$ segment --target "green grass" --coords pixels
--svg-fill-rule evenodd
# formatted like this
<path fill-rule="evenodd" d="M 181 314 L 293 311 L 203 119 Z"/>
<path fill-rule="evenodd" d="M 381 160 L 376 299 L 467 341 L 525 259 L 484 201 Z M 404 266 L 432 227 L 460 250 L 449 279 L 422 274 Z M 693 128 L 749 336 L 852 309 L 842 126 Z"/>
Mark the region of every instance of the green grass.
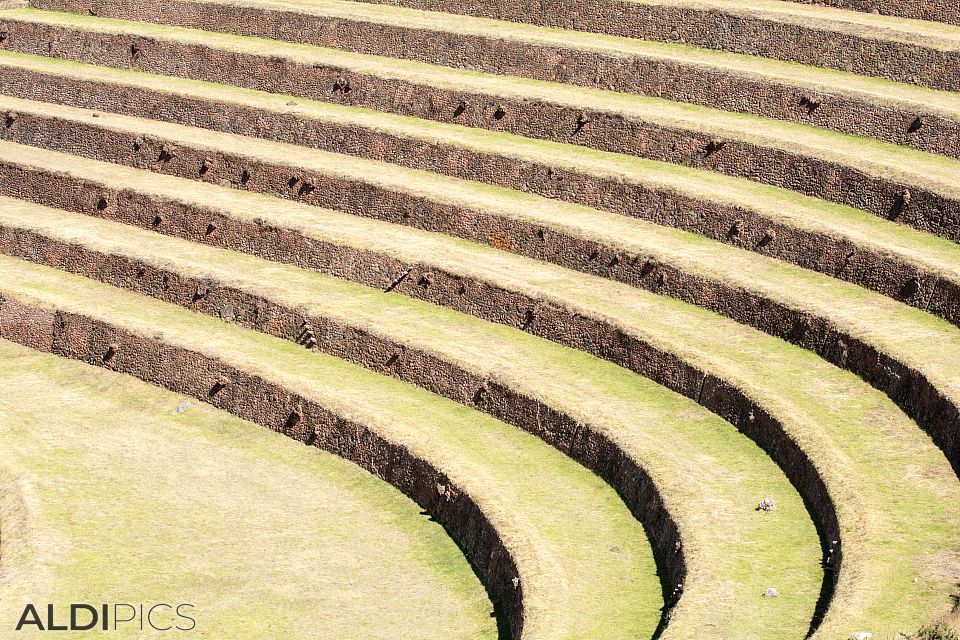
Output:
<path fill-rule="evenodd" d="M 952 197 L 960 197 L 960 189 L 954 178 L 960 171 L 960 160 L 917 151 L 871 139 L 819 129 L 814 127 L 653 98 L 521 78 L 501 76 L 410 61 L 352 53 L 286 42 L 152 24 L 15 8 L 1 14 L 11 19 L 93 32 L 152 38 L 162 41 L 192 44 L 251 55 L 276 56 L 296 63 L 328 65 L 353 72 L 456 91 L 479 92 L 512 100 L 542 101 L 570 108 L 606 111 L 659 125 L 697 131 L 725 139 L 733 139 L 854 167 L 872 175 L 904 181 Z"/>
<path fill-rule="evenodd" d="M 36 206 L 0 198 L 4 211 L 0 220 L 15 226 L 28 224 L 64 239 L 74 239 L 98 250 L 136 258 L 182 273 L 214 280 L 355 327 L 439 357 L 484 378 L 497 380 L 522 394 L 533 397 L 609 436 L 651 473 L 680 526 L 690 566 L 685 602 L 672 618 L 672 627 L 708 637 L 736 632 L 758 638 L 801 636 L 808 625 L 822 578 L 817 537 L 800 498 L 779 469 L 762 451 L 727 423 L 692 402 L 612 364 L 521 332 L 398 295 L 389 295 L 342 280 L 77 215 L 45 211 Z M 336 214 L 324 226 L 344 231 L 359 221 L 358 236 L 370 238 L 369 246 L 387 230 L 396 232 L 395 244 L 425 257 L 436 252 L 428 242 L 435 235 Z M 765 495 L 777 495 L 781 505 L 776 515 L 759 517 L 753 508 Z M 257 205 L 272 199 L 256 196 L 247 200 L 244 216 L 264 215 Z M 779 584 L 784 596 L 774 602 L 758 597 L 770 585 Z M 454 252 L 469 249 L 469 243 L 453 240 Z M 708 597 L 713 606 L 706 612 L 697 605 Z M 217 197 L 212 191 L 205 198 L 211 205 Z M 216 188 L 225 199 L 234 192 Z M 158 176 L 157 187 L 171 178 Z M 500 256 L 499 252 L 484 250 L 485 255 Z"/>
<path fill-rule="evenodd" d="M 0 65 L 22 66 L 48 73 L 64 74 L 162 91 L 171 91 L 203 99 L 246 105 L 373 130 L 389 134 L 532 162 L 545 163 L 594 176 L 675 192 L 684 196 L 744 208 L 789 226 L 844 239 L 874 251 L 895 255 L 897 259 L 949 278 L 956 278 L 957 243 L 912 229 L 852 208 L 811 198 L 791 191 L 709 172 L 557 143 L 529 139 L 513 135 L 437 123 L 316 102 L 301 102 L 293 106 L 287 104 L 293 97 L 120 70 L 108 69 L 50 59 L 0 53 Z M 204 145 L 210 148 L 243 148 L 246 154 L 276 163 L 330 170 L 352 159 L 305 148 L 172 124 L 111 114 L 100 114 L 95 119 L 91 111 L 0 96 L 0 108 L 81 122 L 108 129 L 188 139 L 192 145 Z M 388 182 L 394 172 L 405 177 L 430 175 L 422 172 L 410 173 L 393 165 L 352 163 L 350 167 L 370 166 Z"/>
<path fill-rule="evenodd" d="M 759 57 L 724 52 L 681 44 L 657 42 L 468 16 L 453 16 L 444 13 L 336 0 L 192 0 L 200 4 L 295 12 L 315 16 L 450 33 L 602 54 L 619 58 L 673 61 L 758 79 L 775 81 L 812 90 L 836 93 L 955 118 L 960 117 L 960 95 L 850 73 Z"/>
<path fill-rule="evenodd" d="M 621 285 L 490 250 L 480 261 L 477 250 L 470 252 L 470 269 L 483 269 L 500 284 L 590 316 L 604 318 L 627 331 L 739 387 L 780 420 L 814 462 L 836 501 L 845 547 L 845 563 L 836 598 L 820 633 L 825 638 L 865 628 L 891 633 L 944 612 L 956 587 L 955 566 L 935 559 L 934 554 L 960 554 L 960 514 L 952 507 L 960 497 L 960 486 L 943 454 L 888 398 L 853 375 L 833 367 L 811 353 L 698 308 Z M 79 236 L 92 247 L 104 241 L 102 230 L 90 234 L 94 220 L 78 216 L 52 214 L 44 232 L 62 237 Z M 293 284 L 284 265 L 264 266 L 258 291 L 266 280 L 299 293 L 298 300 L 305 300 L 300 283 Z M 171 239 L 153 236 L 154 251 L 173 261 Z M 136 242 L 131 228 L 128 243 L 139 255 L 145 242 Z M 230 259 L 238 278 L 251 271 Z M 83 296 L 76 286 L 56 296 Z M 122 312 L 112 306 L 97 311 L 106 314 Z M 216 261 L 203 257 L 202 263 L 208 270 Z M 35 225 L 38 217 L 31 215 L 29 224 Z M 279 292 L 270 296 L 282 301 Z"/>
<path fill-rule="evenodd" d="M 142 335 L 161 334 L 165 343 L 210 355 L 313 400 L 344 417 L 363 424 L 433 464 L 473 497 L 501 536 L 516 560 L 525 595 L 525 638 L 629 637 L 649 636 L 659 621 L 660 589 L 650 549 L 642 528 L 608 485 L 538 439 L 477 412 L 401 382 L 365 370 L 336 358 L 310 352 L 293 343 L 225 324 L 219 320 L 53 270 L 3 258 L 3 294 L 80 313 L 117 324 Z"/>
<path fill-rule="evenodd" d="M 463 638 L 497 638 L 487 596 L 462 554 L 440 526 L 420 515 L 420 508 L 389 485 L 331 454 L 309 448 L 191 399 L 188 411 L 173 415 L 183 398 L 128 377 L 0 341 L 0 452 L 2 471 L 0 501 L 17 506 L 0 512 L 2 561 L 0 565 L 0 622 L 11 632 L 26 603 L 54 603 L 63 612 L 73 602 L 191 603 L 198 626 L 190 635 L 201 638 Z M 115 637 L 142 637 L 133 623 Z M 24 632 L 17 636 L 41 638 L 48 635 Z"/>

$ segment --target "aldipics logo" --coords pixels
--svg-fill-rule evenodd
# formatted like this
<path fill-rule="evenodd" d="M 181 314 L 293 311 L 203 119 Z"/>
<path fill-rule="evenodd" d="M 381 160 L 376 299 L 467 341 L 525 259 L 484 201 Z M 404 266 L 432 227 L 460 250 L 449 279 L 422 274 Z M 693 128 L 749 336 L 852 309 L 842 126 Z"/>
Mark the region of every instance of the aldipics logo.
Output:
<path fill-rule="evenodd" d="M 52 604 L 45 605 L 45 617 L 34 604 L 26 604 L 14 631 L 115 631 L 132 629 L 137 626 L 140 631 L 179 632 L 191 631 L 196 628 L 196 621 L 191 616 L 195 607 L 191 604 L 183 604 L 175 605 L 163 603 L 148 605 L 141 604 L 115 603 L 96 606 L 88 604 L 72 604 L 59 609 Z"/>

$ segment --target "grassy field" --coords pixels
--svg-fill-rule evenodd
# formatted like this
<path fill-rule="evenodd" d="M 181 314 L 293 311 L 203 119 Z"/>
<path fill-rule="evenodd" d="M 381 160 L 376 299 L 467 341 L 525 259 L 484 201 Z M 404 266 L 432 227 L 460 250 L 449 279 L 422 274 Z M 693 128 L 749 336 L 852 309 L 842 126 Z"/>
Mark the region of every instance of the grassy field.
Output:
<path fill-rule="evenodd" d="M 817 535 L 800 498 L 775 464 L 755 445 L 726 422 L 694 403 L 608 362 L 504 326 L 499 326 L 396 294 L 391 295 L 331 277 L 106 222 L 0 199 L 8 215 L 0 214 L 0 222 L 14 226 L 30 226 L 46 234 L 197 277 L 207 278 L 345 324 L 439 357 L 540 401 L 607 435 L 651 473 L 661 490 L 665 504 L 678 521 L 691 568 L 684 590 L 691 603 L 709 595 L 714 606 L 708 611 L 684 604 L 673 614 L 670 631 L 688 630 L 704 637 L 724 637 L 735 631 L 749 637 L 794 637 L 806 630 L 823 580 Z M 431 249 L 415 239 L 437 237 L 415 231 L 404 241 L 402 227 L 385 226 L 397 231 L 396 241 L 410 251 L 428 253 Z M 753 507 L 768 494 L 782 501 L 775 517 L 759 516 Z M 774 602 L 758 597 L 772 583 L 780 584 L 785 595 Z M 350 223 L 329 220 L 328 229 L 343 228 Z M 259 215 L 254 204 L 246 212 Z"/>
<path fill-rule="evenodd" d="M 2 291 L 5 295 L 67 310 L 110 322 L 142 335 L 161 335 L 167 344 L 206 354 L 311 399 L 341 416 L 368 426 L 387 440 L 404 446 L 413 454 L 434 465 L 473 498 L 500 535 L 515 560 L 524 586 L 524 638 L 579 638 L 584 633 L 606 638 L 650 636 L 660 619 L 661 589 L 649 544 L 642 529 L 613 490 L 601 480 L 537 438 L 487 416 L 420 389 L 280 339 L 232 326 L 215 319 L 53 270 L 2 257 Z"/>
<path fill-rule="evenodd" d="M 352 72 L 455 91 L 479 92 L 512 100 L 539 101 L 575 109 L 595 110 L 612 113 L 662 126 L 701 132 L 726 140 L 736 140 L 850 166 L 882 178 L 904 181 L 949 197 L 960 197 L 960 189 L 953 178 L 960 170 L 960 160 L 913 150 L 879 141 L 751 115 L 733 113 L 654 98 L 519 78 L 500 76 L 397 59 L 365 55 L 285 42 L 144 23 L 14 8 L 3 13 L 8 19 L 93 32 L 152 38 L 163 41 L 197 45 L 246 54 L 286 59 L 298 64 L 331 66 Z"/>
<path fill-rule="evenodd" d="M 440 526 L 420 514 L 420 508 L 389 485 L 333 455 L 307 447 L 215 409 L 124 376 L 0 341 L 0 505 L 0 621 L 6 634 L 14 628 L 26 603 L 53 603 L 65 614 L 70 603 L 191 603 L 197 628 L 187 635 L 202 638 L 430 638 L 497 638 L 490 601 L 458 548 Z M 110 635 L 122 638 L 143 637 L 135 622 Z M 16 637 L 68 637 L 75 634 L 21 632 Z M 158 612 L 157 625 L 186 622 Z"/>

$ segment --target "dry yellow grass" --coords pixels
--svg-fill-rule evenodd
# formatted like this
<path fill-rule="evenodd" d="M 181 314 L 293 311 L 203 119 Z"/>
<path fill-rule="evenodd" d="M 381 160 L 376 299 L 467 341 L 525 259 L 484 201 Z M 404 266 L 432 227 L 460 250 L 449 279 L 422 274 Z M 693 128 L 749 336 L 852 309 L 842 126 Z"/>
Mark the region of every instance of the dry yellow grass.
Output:
<path fill-rule="evenodd" d="M 190 399 L 186 412 L 174 413 L 185 399 L 128 377 L 0 341 L 0 620 L 6 637 L 43 638 L 48 633 L 11 633 L 26 603 L 57 605 L 58 614 L 68 615 L 69 603 L 192 604 L 196 629 L 187 634 L 198 638 L 317 639 L 348 637 L 379 638 L 494 639 L 498 636 L 490 602 L 463 555 L 439 525 L 420 515 L 420 508 L 396 490 L 353 465 Z M 142 638 L 137 622 L 109 634 L 119 638 Z M 190 623 L 158 611 L 157 624 Z"/>
<path fill-rule="evenodd" d="M 951 507 L 960 497 L 955 476 L 928 438 L 881 394 L 805 352 L 702 311 L 625 287 L 459 243 L 446 243 L 442 259 L 465 273 L 481 273 L 502 284 L 608 320 L 742 387 L 780 419 L 811 456 L 838 503 L 845 545 L 845 568 L 834 605 L 818 636 L 843 637 L 863 628 L 890 634 L 910 627 L 916 620 L 945 614 L 956 588 L 957 562 L 931 568 L 943 558 L 960 557 L 960 516 Z M 878 176 L 902 179 L 951 197 L 958 197 L 958 162 L 838 134 L 647 99 L 629 100 L 611 93 L 586 91 L 407 63 L 385 62 L 381 59 L 262 41 L 140 26 L 46 16 L 42 19 L 73 26 L 210 44 L 226 49 L 284 55 L 296 60 L 346 66 L 353 70 L 454 88 L 479 89 L 508 97 L 546 100 L 571 106 L 604 108 L 665 125 L 678 125 L 849 164 Z M 758 285 L 778 294 L 787 280 L 800 305 L 808 295 L 829 295 L 829 313 L 880 345 L 900 332 L 893 353 L 924 363 L 926 375 L 950 393 L 959 392 L 949 359 L 959 347 L 952 328 L 920 314 L 864 296 L 860 291 L 813 278 L 783 265 L 768 266 L 721 252 L 711 244 L 669 235 L 619 236 L 621 222 L 604 220 L 598 231 L 638 249 L 655 239 L 673 242 L 671 259 L 708 272 L 720 263 L 762 270 Z M 257 97 L 258 105 L 285 98 L 113 71 L 5 55 L 0 64 L 20 65 L 83 77 L 120 78 L 127 82 L 183 87 L 225 95 L 234 100 Z M 44 232 L 91 242 L 96 235 L 84 220 L 65 225 L 61 215 L 55 224 L 38 224 Z M 574 209 L 562 220 L 550 218 L 550 209 L 531 208 L 527 215 L 553 225 L 577 220 Z M 477 193 L 479 203 L 530 204 L 490 190 Z M 72 292 L 43 292 L 43 298 L 61 304 L 83 306 Z M 440 254 L 427 251 L 428 240 L 419 238 L 410 259 L 425 256 L 440 261 Z M 953 255 L 940 245 L 924 257 L 952 263 Z M 37 225 L 33 215 L 5 218 L 12 224 Z M 324 107 L 303 103 L 287 111 L 319 113 Z M 861 312 L 864 304 L 875 304 L 879 314 L 869 318 Z M 465 192 L 455 185 L 443 197 L 462 198 Z M 375 119 L 381 127 L 400 120 Z M 214 260 L 194 265 L 207 270 Z M 930 556 L 929 549 L 943 550 L 943 555 Z M 601 219 L 579 212 L 591 223 Z M 121 313 L 119 305 L 102 313 Z M 32 282 L 20 283 L 36 294 Z M 329 108 L 340 117 L 348 111 Z"/>

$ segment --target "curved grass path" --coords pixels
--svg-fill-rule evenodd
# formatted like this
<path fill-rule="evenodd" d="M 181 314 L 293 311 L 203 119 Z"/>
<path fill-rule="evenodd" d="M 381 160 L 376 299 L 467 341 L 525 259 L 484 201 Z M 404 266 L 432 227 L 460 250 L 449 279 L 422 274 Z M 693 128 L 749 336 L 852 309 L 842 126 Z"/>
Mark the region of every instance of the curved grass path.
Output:
<path fill-rule="evenodd" d="M 185 412 L 175 413 L 185 398 L 131 378 L 0 340 L 0 453 L 3 468 L 0 503 L 17 503 L 17 511 L 0 509 L 0 618 L 12 627 L 26 603 L 53 603 L 64 613 L 73 602 L 192 603 L 196 638 L 374 638 L 496 639 L 497 631 L 489 599 L 460 551 L 439 525 L 420 515 L 420 508 L 392 487 L 340 458 L 302 445 L 191 399 Z M 136 622 L 110 634 L 123 639 L 141 636 Z M 158 625 L 191 623 L 166 615 L 161 608 L 155 618 Z M 45 637 L 27 630 L 17 637 Z"/>
<path fill-rule="evenodd" d="M 812 462 L 829 493 L 830 507 L 836 510 L 843 550 L 843 563 L 833 601 L 817 637 L 827 638 L 866 627 L 890 633 L 942 614 L 951 607 L 960 568 L 960 515 L 952 506 L 960 496 L 960 485 L 947 460 L 926 435 L 880 392 L 804 350 L 700 309 L 623 285 L 461 242 L 443 242 L 446 270 L 479 278 L 587 318 L 596 318 L 708 375 L 699 388 L 700 402 L 718 403 L 725 417 L 744 428 L 754 428 L 734 407 L 723 409 L 726 383 L 738 389 L 775 421 L 762 423 L 769 429 L 782 428 Z M 100 232 L 89 232 L 98 222 L 82 215 L 50 212 L 46 224 L 35 213 L 5 216 L 10 224 L 43 229 L 45 235 L 80 238 L 93 247 Z M 529 331 L 556 338 L 550 328 L 534 321 Z M 426 255 L 431 234 L 421 234 L 417 255 Z M 584 349 L 592 349 L 595 337 L 587 333 L 579 338 Z M 409 230 L 398 227 L 411 251 Z M 659 373 L 678 384 L 669 368 Z M 145 242 L 130 240 L 134 252 Z M 36 205 L 21 205 L 33 213 Z M 281 264 L 269 268 L 285 271 Z M 472 311 L 487 316 L 487 310 Z"/>
<path fill-rule="evenodd" d="M 821 13 L 854 25 L 862 25 L 864 33 L 869 33 L 871 29 L 886 26 L 891 29 L 902 28 L 905 37 L 907 33 L 952 35 L 956 41 L 958 30 L 948 25 L 960 25 L 960 10 L 948 0 L 929 0 L 925 2 L 913 2 L 909 0 L 884 0 L 871 4 L 858 0 L 826 0 L 814 3 L 809 0 L 787 0 L 803 5 L 814 4 L 819 6 L 805 8 L 795 12 L 802 19 L 808 15 L 816 16 Z M 787 14 L 795 13 L 780 7 L 781 3 L 768 0 L 755 1 L 744 5 L 749 9 L 753 5 L 761 9 L 770 6 Z M 886 22 L 870 21 L 870 17 L 878 17 L 874 12 L 875 7 Z M 845 15 L 851 11 L 863 12 L 851 18 Z M 676 2 L 682 2 L 690 0 L 666 0 Z M 867 17 L 861 14 L 874 14 Z M 832 10 L 836 13 L 827 13 Z"/>
<path fill-rule="evenodd" d="M 960 28 L 951 25 L 894 16 L 857 13 L 817 4 L 805 4 L 807 0 L 738 0 L 735 4 L 725 0 L 625 0 L 625 3 L 651 7 L 689 8 L 722 12 L 726 14 L 757 17 L 818 28 L 827 31 L 839 31 L 880 40 L 888 39 L 915 45 L 935 46 L 945 50 L 960 49 Z M 422 4 L 425 0 L 389 0 L 390 5 L 408 6 Z M 447 4 L 450 0 L 426 0 L 435 4 Z M 356 0 L 376 4 L 387 3 L 373 0 Z M 826 2 L 845 2 L 850 0 L 826 0 Z M 557 20 L 561 20 L 563 16 L 556 16 Z M 928 4 L 919 1 L 917 5 Z"/>
<path fill-rule="evenodd" d="M 4 258 L 0 288 L 6 298 L 25 304 L 72 313 L 121 329 L 142 340 L 155 340 L 171 348 L 186 350 L 212 362 L 209 380 L 215 381 L 221 365 L 264 380 L 272 389 L 267 398 L 293 393 L 311 403 L 342 418 L 345 432 L 318 432 L 317 444 L 352 447 L 351 434 L 363 425 L 375 435 L 440 472 L 442 487 L 414 488 L 425 499 L 465 495 L 480 508 L 477 516 L 489 522 L 517 567 L 518 576 L 496 576 L 522 592 L 522 621 L 510 620 L 515 632 L 522 626 L 524 638 L 580 638 L 585 634 L 606 638 L 651 637 L 660 620 L 661 590 L 650 547 L 642 529 L 610 486 L 539 439 L 485 415 L 412 386 L 288 342 L 62 272 Z M 400 483 L 417 482 L 417 473 L 389 461 L 377 470 Z M 227 393 L 242 403 L 254 401 L 240 385 Z M 7 325 L 3 331 L 28 335 L 37 328 Z M 377 455 L 356 451 L 366 464 L 377 465 Z M 274 428 L 282 429 L 288 412 L 284 412 Z M 284 408 L 272 408 L 268 400 L 265 409 L 279 414 Z M 438 519 L 457 516 L 441 510 Z M 136 353 L 127 362 L 138 367 Z M 471 559 L 486 564 L 486 557 Z"/>
<path fill-rule="evenodd" d="M 821 25 L 832 23 L 835 29 L 848 28 L 850 32 L 879 38 L 889 36 L 914 44 L 938 42 L 943 48 L 949 47 L 960 48 L 960 29 L 953 26 L 892 15 L 878 15 L 867 12 L 857 13 L 823 5 L 848 2 L 850 0 L 830 0 L 812 5 L 804 3 L 808 0 L 787 0 L 739 0 L 733 8 L 727 0 L 628 0 L 640 4 L 681 7 L 686 6 L 729 11 L 743 14 L 778 16 L 785 21 L 795 21 L 800 24 Z M 917 5 L 934 5 L 938 0 L 930 2 L 918 2 Z M 890 0 L 879 0 L 878 5 L 888 4 Z"/>
<path fill-rule="evenodd" d="M 68 252 L 105 280 L 130 286 L 122 273 L 110 274 L 91 257 L 79 257 L 84 249 L 172 274 L 171 281 L 194 278 L 216 289 L 230 288 L 303 313 L 314 327 L 333 322 L 321 332 L 339 336 L 335 349 L 362 360 L 374 348 L 350 342 L 350 331 L 368 332 L 388 344 L 378 351 L 404 354 L 385 366 L 381 357 L 366 363 L 405 378 L 405 370 L 418 367 L 419 354 L 428 354 L 467 371 L 488 386 L 503 386 L 538 403 L 535 422 L 521 425 L 549 440 L 559 425 L 551 419 L 557 411 L 578 426 L 572 436 L 559 435 L 554 445 L 606 471 L 610 461 L 598 455 L 605 437 L 650 474 L 669 515 L 677 521 L 686 571 L 679 605 L 672 612 L 663 638 L 725 638 L 735 633 L 745 638 L 801 638 L 809 628 L 824 577 L 819 565 L 821 553 L 817 535 L 800 497 L 771 459 L 731 425 L 693 402 L 611 363 L 521 332 L 419 301 L 247 256 L 152 234 L 133 228 L 0 198 L 9 214 L 0 214 L 3 231 L 19 225 L 77 245 Z M 472 406 L 472 387 L 463 394 L 454 375 L 452 395 L 434 371 L 426 371 L 419 382 Z M 756 504 L 767 496 L 776 496 L 780 506 L 774 515 L 756 511 Z M 622 495 L 635 491 L 628 478 L 613 473 Z M 782 594 L 774 603 L 762 597 L 766 588 L 777 585 Z M 215 313 L 221 302 L 204 303 L 203 311 Z M 669 548 L 667 562 L 676 562 L 677 549 Z M 245 306 L 234 296 L 227 296 L 234 308 Z M 639 514 L 641 520 L 657 516 L 652 510 Z M 489 411 L 496 412 L 502 401 L 492 400 Z M 182 297 L 183 306 L 201 306 Z M 57 253 L 51 249 L 37 248 L 40 254 Z"/>

